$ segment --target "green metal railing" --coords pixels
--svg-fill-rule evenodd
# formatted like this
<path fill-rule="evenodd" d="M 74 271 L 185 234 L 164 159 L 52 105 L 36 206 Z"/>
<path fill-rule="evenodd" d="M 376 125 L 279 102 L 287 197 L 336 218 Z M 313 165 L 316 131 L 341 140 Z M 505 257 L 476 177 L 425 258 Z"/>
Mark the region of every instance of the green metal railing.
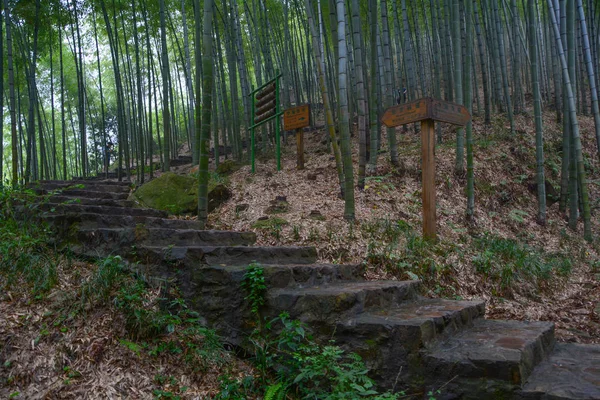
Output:
<path fill-rule="evenodd" d="M 281 155 L 280 132 L 280 118 L 283 113 L 280 109 L 280 102 L 279 93 L 280 85 L 279 81 L 282 75 L 279 71 L 276 71 L 276 76 L 268 82 L 253 90 L 249 95 L 252 100 L 252 106 L 251 111 L 252 119 L 250 128 L 251 136 L 251 171 L 255 174 L 255 128 L 276 119 L 276 147 L 277 169 L 279 172 L 281 169 Z M 270 98 L 274 93 L 274 103 Z"/>

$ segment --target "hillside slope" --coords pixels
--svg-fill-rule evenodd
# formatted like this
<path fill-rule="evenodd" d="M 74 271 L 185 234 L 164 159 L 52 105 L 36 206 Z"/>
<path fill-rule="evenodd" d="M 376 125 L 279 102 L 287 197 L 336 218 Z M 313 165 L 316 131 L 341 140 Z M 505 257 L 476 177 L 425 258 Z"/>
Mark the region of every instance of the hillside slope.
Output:
<path fill-rule="evenodd" d="M 411 127 L 407 133 L 398 128 L 401 168 L 391 168 L 387 158 L 385 133 L 376 176 L 368 178 L 364 191 L 356 190 L 356 223 L 350 224 L 343 220 L 343 201 L 339 196 L 334 160 L 326 148 L 325 132 L 318 130 L 305 134 L 306 170 L 296 171 L 295 138 L 291 136 L 283 151 L 283 171 L 277 172 L 273 158 L 257 164 L 257 173 L 253 176 L 248 165 L 231 175 L 229 180 L 234 194 L 231 200 L 210 216 L 211 226 L 218 229 L 251 230 L 257 233 L 259 244 L 280 245 L 291 244 L 316 246 L 321 260 L 329 262 L 367 262 L 370 277 L 420 278 L 424 280 L 430 295 L 457 298 L 485 298 L 488 302 L 487 317 L 554 321 L 557 325 L 557 334 L 561 340 L 600 343 L 600 262 L 598 240 L 591 244 L 583 241 L 581 219 L 576 233 L 570 231 L 557 203 L 548 202 L 548 223 L 544 227 L 536 223 L 537 201 L 535 192 L 535 139 L 532 117 L 520 114 L 517 118 L 517 135 L 511 138 L 508 124 L 499 115 L 488 128 L 476 117 L 474 121 L 475 195 L 475 221 L 470 223 L 465 220 L 466 198 L 465 193 L 466 177 L 454 175 L 455 142 L 448 126 L 444 126 L 444 142 L 436 148 L 439 244 L 433 245 L 420 240 L 421 209 L 420 141 Z M 582 117 L 580 121 L 592 204 L 592 224 L 596 238 L 600 230 L 600 221 L 597 216 L 600 196 L 600 169 L 593 139 L 593 119 Z M 545 115 L 545 151 L 547 180 L 559 193 L 561 134 L 551 112 Z M 354 161 L 358 165 L 358 153 L 355 134 Z"/>

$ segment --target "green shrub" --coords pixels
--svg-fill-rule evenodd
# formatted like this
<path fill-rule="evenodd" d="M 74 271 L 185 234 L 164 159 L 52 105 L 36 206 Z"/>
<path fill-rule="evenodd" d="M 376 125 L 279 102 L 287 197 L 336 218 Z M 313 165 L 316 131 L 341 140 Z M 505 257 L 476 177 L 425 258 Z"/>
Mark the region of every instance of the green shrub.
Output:
<path fill-rule="evenodd" d="M 549 254 L 512 239 L 506 239 L 490 234 L 486 234 L 474 240 L 473 245 L 478 252 L 472 260 L 477 272 L 492 280 L 500 283 L 502 288 L 509 288 L 514 280 L 526 278 L 549 279 L 553 272 L 563 276 L 569 274 L 572 267 L 572 261 L 570 257 L 559 253 Z"/>
<path fill-rule="evenodd" d="M 324 346 L 314 341 L 300 321 L 290 319 L 286 312 L 263 325 L 259 312 L 260 308 L 265 302 L 267 291 L 263 269 L 258 263 L 252 263 L 247 268 L 242 285 L 248 294 L 246 298 L 250 302 L 251 310 L 257 321 L 257 327 L 249 337 L 250 343 L 254 350 L 254 362 L 260 374 L 262 390 L 266 399 L 284 399 L 288 393 L 292 392 L 300 399 L 352 399 L 356 398 L 375 399 L 396 399 L 392 394 L 379 395 L 375 388 L 374 383 L 367 375 L 368 370 L 358 355 L 345 353 L 341 348 L 332 343 Z M 242 392 L 248 394 L 249 386 L 242 390 L 239 382 L 226 377 L 222 383 L 221 393 L 215 398 L 220 399 L 230 398 L 235 399 L 244 399 Z M 277 371 L 275 380 L 271 375 L 271 371 Z M 261 390 L 252 386 L 253 391 Z"/>

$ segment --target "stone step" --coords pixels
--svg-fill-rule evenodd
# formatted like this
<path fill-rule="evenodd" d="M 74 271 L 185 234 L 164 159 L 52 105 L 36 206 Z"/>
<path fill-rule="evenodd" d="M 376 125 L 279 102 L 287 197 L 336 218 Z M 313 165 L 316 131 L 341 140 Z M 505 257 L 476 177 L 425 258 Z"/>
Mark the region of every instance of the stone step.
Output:
<path fill-rule="evenodd" d="M 75 178 L 72 180 L 41 180 L 32 184 L 63 184 L 67 185 L 82 184 L 93 184 L 98 183 L 111 185 L 124 186 L 131 187 L 132 183 L 128 181 L 120 181 L 112 179 L 105 179 L 102 175 L 102 177 L 77 178 Z"/>
<path fill-rule="evenodd" d="M 329 284 L 344 281 L 359 281 L 363 280 L 364 266 L 360 264 L 346 264 L 342 265 L 332 264 L 262 264 L 266 286 L 273 289 L 280 288 L 300 288 L 310 286 Z M 239 286 L 243 280 L 247 269 L 247 265 L 209 265 L 202 268 L 201 273 L 202 282 L 219 285 L 228 285 Z"/>
<path fill-rule="evenodd" d="M 468 380 L 493 380 L 515 385 L 522 385 L 527 379 L 537 364 L 552 351 L 555 343 L 554 334 L 554 324 L 547 322 L 530 322 L 495 320 L 477 320 L 472 327 L 441 342 L 426 355 L 427 367 L 434 377 L 445 379 L 450 379 L 455 376 L 454 384 L 463 385 L 462 377 Z"/>
<path fill-rule="evenodd" d="M 47 192 L 56 191 L 60 194 L 65 193 L 69 193 L 75 191 L 107 192 L 110 193 L 124 193 L 128 194 L 131 190 L 130 185 L 117 185 L 107 184 L 103 181 L 98 181 L 96 182 L 92 181 L 87 183 L 78 183 L 72 182 L 64 183 L 46 182 L 48 183 L 38 182 L 30 185 L 33 190 L 43 190 Z"/>
<path fill-rule="evenodd" d="M 134 228 L 141 225 L 146 228 L 187 229 L 202 229 L 201 224 L 195 220 L 173 219 L 158 217 L 152 217 L 141 215 L 112 215 L 86 212 L 80 213 L 72 212 L 67 208 L 61 213 L 45 216 L 46 220 L 63 230 L 68 229 L 71 225 L 76 224 L 78 228 L 83 229 L 114 228 L 122 228 L 127 227 Z"/>
<path fill-rule="evenodd" d="M 519 394 L 521 399 L 528 400 L 559 399 L 564 400 L 600 400 L 600 345 L 590 345 L 558 343 L 549 357 L 543 361 L 536 367 Z"/>
<path fill-rule="evenodd" d="M 360 281 L 364 280 L 364 266 L 361 264 L 326 264 L 292 265 L 289 264 L 285 265 L 263 265 L 266 286 L 273 289 L 301 287 L 313 287 L 319 285 L 325 285 L 343 281 Z"/>
<path fill-rule="evenodd" d="M 88 246 L 108 246 L 114 250 L 123 247 L 130 247 L 134 245 L 173 246 L 252 246 L 256 241 L 256 234 L 252 232 L 241 232 L 206 230 L 151 228 L 141 226 L 134 228 L 118 228 L 78 229 L 75 239 Z"/>
<path fill-rule="evenodd" d="M 95 199 L 104 199 L 123 200 L 127 200 L 130 194 L 122 192 L 120 193 L 116 193 L 109 191 L 99 191 L 80 189 L 71 189 L 60 192 L 60 194 L 67 195 L 73 197 L 77 197 Z M 52 195 L 59 194 L 54 192 L 54 190 L 49 190 L 41 188 L 34 188 L 33 190 L 39 195 Z"/>
<path fill-rule="evenodd" d="M 131 190 L 129 186 L 110 185 L 104 184 L 83 184 L 73 188 L 64 188 L 54 185 L 43 185 L 42 188 L 48 190 L 62 190 L 63 193 L 69 193 L 78 190 L 83 191 L 100 192 L 104 192 L 125 194 L 129 195 Z"/>
<path fill-rule="evenodd" d="M 473 321 L 485 315 L 485 301 L 458 301 L 442 299 L 419 298 L 384 308 L 372 308 L 362 313 L 340 322 L 335 328 L 336 341 L 341 344 L 348 350 L 359 354 L 370 369 L 370 376 L 386 389 L 392 389 L 395 382 L 411 382 L 414 377 L 422 373 L 421 368 L 420 354 L 425 348 L 433 346 L 436 342 L 473 325 Z"/>
<path fill-rule="evenodd" d="M 416 281 L 364 281 L 360 282 L 344 282 L 301 288 L 283 288 L 269 291 L 267 306 L 270 315 L 275 316 L 284 311 L 289 313 L 291 318 L 298 318 L 306 322 L 319 322 L 334 326 L 336 320 L 361 313 L 371 307 L 386 307 L 416 298 L 420 282 Z"/>
<path fill-rule="evenodd" d="M 360 264 L 345 264 L 341 265 L 333 264 L 262 264 L 265 280 L 266 287 L 273 288 L 300 287 L 313 286 L 341 281 L 358 281 L 363 280 L 364 266 Z M 223 284 L 234 284 L 239 285 L 247 271 L 247 265 L 208 265 L 203 267 L 202 272 L 202 277 L 204 281 L 212 283 Z"/>
<path fill-rule="evenodd" d="M 247 265 L 253 262 L 263 264 L 312 264 L 316 262 L 317 256 L 315 247 L 295 247 L 291 246 L 269 247 L 200 246 L 186 247 L 142 246 L 139 253 L 148 262 L 159 263 L 163 262 L 179 264 L 189 267 L 197 267 L 201 265 Z"/>
<path fill-rule="evenodd" d="M 119 207 L 126 207 L 130 208 L 135 206 L 135 202 L 130 200 L 97 199 L 93 199 L 84 197 L 80 197 L 64 195 L 56 195 L 49 198 L 48 202 L 54 204 L 71 204 L 94 205 L 104 206 Z"/>
<path fill-rule="evenodd" d="M 181 294 L 189 300 L 189 305 L 200 311 L 208 324 L 226 336 L 228 341 L 240 346 L 248 343 L 246 335 L 254 329 L 250 322 L 253 318 L 250 313 L 250 303 L 246 298 L 249 294 L 242 286 L 247 265 L 205 265 L 200 267 L 186 268 L 165 266 L 153 268 L 159 269 L 163 277 L 176 277 Z M 302 287 L 306 285 L 327 284 L 350 280 L 361 280 L 364 266 L 359 265 L 305 264 L 274 264 L 262 264 L 266 285 L 270 288 L 275 286 L 286 287 Z"/>
<path fill-rule="evenodd" d="M 165 211 L 143 208 L 135 208 L 119 207 L 84 204 L 62 204 L 42 203 L 40 205 L 40 209 L 46 211 L 55 210 L 53 211 L 60 214 L 67 213 L 79 213 L 88 214 L 86 213 L 102 214 L 108 216 L 115 216 L 119 215 L 130 216 L 143 216 L 152 217 L 165 218 L 169 215 Z"/>
<path fill-rule="evenodd" d="M 110 179 L 118 179 L 118 174 L 117 170 L 113 171 L 108 172 L 108 178 L 104 172 L 98 172 L 97 175 L 82 177 L 84 176 L 74 176 L 73 179 L 75 181 L 92 181 Z M 127 177 L 125 169 L 121 169 L 121 178 L 124 182 L 127 178 Z"/>
<path fill-rule="evenodd" d="M 118 179 L 118 174 L 115 170 L 115 172 L 110 172 L 106 175 L 103 171 L 98 175 L 94 176 L 82 177 L 73 177 L 73 180 L 84 181 L 106 180 L 107 179 L 113 180 L 114 179 Z M 121 178 L 122 178 L 124 182 L 127 178 L 125 170 L 123 170 L 121 174 Z"/>
<path fill-rule="evenodd" d="M 175 167 L 193 163 L 192 162 L 192 157 L 190 156 L 179 156 L 178 158 L 170 160 L 170 167 Z"/>

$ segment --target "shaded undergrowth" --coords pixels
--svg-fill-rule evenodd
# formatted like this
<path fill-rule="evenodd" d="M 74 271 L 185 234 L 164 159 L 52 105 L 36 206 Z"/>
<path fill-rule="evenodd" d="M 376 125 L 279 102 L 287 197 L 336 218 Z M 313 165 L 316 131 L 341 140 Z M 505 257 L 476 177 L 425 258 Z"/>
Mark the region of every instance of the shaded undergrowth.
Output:
<path fill-rule="evenodd" d="M 31 290 L 34 296 L 40 298 L 56 285 L 58 280 L 57 271 L 57 266 L 60 259 L 48 244 L 52 230 L 38 218 L 45 213 L 40 207 L 47 199 L 47 197 L 38 197 L 35 192 L 29 189 L 5 187 L 0 186 L 0 272 L 4 278 L 0 282 L 0 291 L 5 292 L 16 286 L 25 285 Z"/>
<path fill-rule="evenodd" d="M 255 366 L 259 374 L 255 377 L 245 377 L 241 379 L 223 379 L 222 390 L 216 399 L 243 399 L 253 396 L 264 394 L 264 399 L 324 399 L 328 400 L 341 399 L 365 399 L 378 400 L 399 398 L 404 393 L 379 393 L 372 379 L 367 375 L 368 370 L 361 358 L 356 353 L 347 353 L 332 340 L 327 344 L 317 343 L 302 322 L 293 319 L 285 312 L 270 320 L 264 320 L 261 313 L 265 300 L 267 288 L 262 266 L 253 262 L 247 267 L 242 286 L 246 292 L 252 315 L 254 316 L 256 329 L 249 335 L 248 346 L 252 352 Z"/>
<path fill-rule="evenodd" d="M 366 262 L 374 268 L 380 268 L 402 279 L 420 279 L 432 290 L 445 295 L 452 295 L 454 291 L 453 285 L 440 285 L 444 281 L 451 281 L 456 267 L 467 266 L 481 281 L 492 286 L 492 292 L 499 295 L 509 293 L 523 282 L 533 284 L 542 291 L 545 282 L 554 277 L 562 278 L 570 274 L 574 261 L 574 257 L 566 252 L 550 253 L 521 241 L 504 238 L 489 232 L 478 235 L 462 235 L 460 240 L 456 242 L 441 240 L 435 243 L 422 238 L 407 222 L 400 220 L 379 219 L 362 224 L 362 232 L 368 242 Z"/>

